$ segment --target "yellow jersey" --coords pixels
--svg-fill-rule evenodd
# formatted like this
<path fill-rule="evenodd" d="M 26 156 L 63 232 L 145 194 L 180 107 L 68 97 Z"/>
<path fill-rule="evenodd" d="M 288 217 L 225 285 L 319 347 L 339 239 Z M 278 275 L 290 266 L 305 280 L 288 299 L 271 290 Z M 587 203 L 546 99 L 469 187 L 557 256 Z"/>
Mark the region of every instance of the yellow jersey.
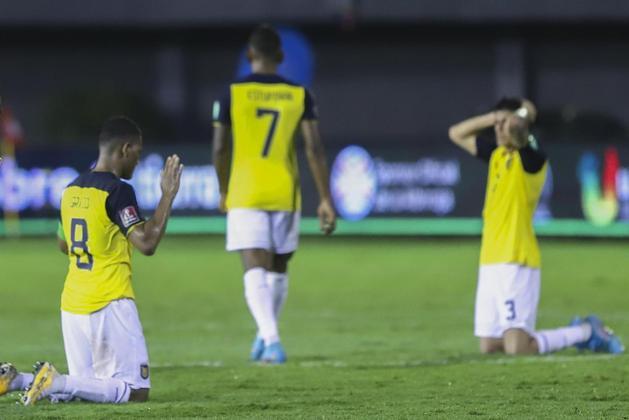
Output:
<path fill-rule="evenodd" d="M 226 205 L 228 209 L 249 208 L 271 211 L 297 211 L 301 206 L 301 200 L 298 168 L 294 139 L 300 122 L 304 119 L 317 119 L 316 110 L 312 96 L 305 87 L 290 82 L 279 75 L 253 74 L 231 84 L 228 93 L 214 104 L 213 117 L 214 125 L 226 125 L 231 127 L 233 143 L 232 158 Z"/>
<path fill-rule="evenodd" d="M 61 310 L 77 314 L 88 314 L 100 310 L 114 300 L 124 298 L 135 298 L 131 283 L 131 245 L 126 236 L 134 227 L 143 222 L 137 203 L 134 188 L 109 172 L 90 172 L 81 175 L 63 191 L 61 203 L 61 238 L 65 239 L 68 248 L 69 264 L 61 301 Z"/>
<path fill-rule="evenodd" d="M 477 139 L 477 157 L 489 162 L 489 167 L 483 216 L 483 225 L 480 265 L 504 263 L 514 263 L 538 269 L 541 265 L 540 251 L 533 226 L 533 218 L 545 181 L 548 163 L 546 157 L 538 148 L 535 140 L 531 135 L 529 145 L 515 152 L 484 139 Z"/>

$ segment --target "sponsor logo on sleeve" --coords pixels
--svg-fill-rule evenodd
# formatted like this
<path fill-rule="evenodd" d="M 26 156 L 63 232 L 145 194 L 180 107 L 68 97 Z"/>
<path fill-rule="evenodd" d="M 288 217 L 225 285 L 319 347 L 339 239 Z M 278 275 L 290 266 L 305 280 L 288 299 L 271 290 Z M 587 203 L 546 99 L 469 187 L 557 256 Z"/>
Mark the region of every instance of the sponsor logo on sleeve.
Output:
<path fill-rule="evenodd" d="M 134 206 L 129 206 L 118 212 L 123 226 L 127 228 L 136 223 L 140 221 L 138 213 Z"/>

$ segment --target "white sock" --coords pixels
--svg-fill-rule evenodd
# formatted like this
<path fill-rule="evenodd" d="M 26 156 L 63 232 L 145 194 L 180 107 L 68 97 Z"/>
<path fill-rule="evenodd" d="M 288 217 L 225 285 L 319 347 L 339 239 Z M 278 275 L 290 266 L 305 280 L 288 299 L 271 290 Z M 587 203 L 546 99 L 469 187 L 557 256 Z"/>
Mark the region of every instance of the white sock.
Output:
<path fill-rule="evenodd" d="M 592 333 L 591 326 L 587 322 L 580 325 L 560 328 L 552 330 L 545 330 L 534 333 L 534 337 L 537 342 L 540 355 L 541 354 L 557 351 L 565 348 L 588 340 Z"/>
<path fill-rule="evenodd" d="M 266 276 L 266 280 L 267 284 L 271 290 L 272 295 L 273 299 L 273 307 L 274 313 L 276 320 L 279 320 L 279 316 L 286 300 L 288 292 L 288 275 L 285 273 L 267 272 Z"/>
<path fill-rule="evenodd" d="M 49 400 L 53 403 L 63 403 L 71 401 L 74 398 L 72 394 L 68 394 L 58 393 L 57 394 L 53 394 L 49 395 Z"/>
<path fill-rule="evenodd" d="M 34 375 L 30 373 L 18 373 L 16 377 L 12 380 L 9 386 L 9 391 L 15 391 L 22 390 L 32 383 Z"/>
<path fill-rule="evenodd" d="M 61 375 L 53 384 L 52 390 L 51 394 L 68 394 L 73 397 L 77 397 L 83 400 L 101 403 L 125 403 L 129 400 L 131 389 L 125 382 L 114 378 L 94 378 L 65 375 Z"/>
<path fill-rule="evenodd" d="M 244 275 L 245 298 L 251 313 L 254 318 L 258 328 L 258 333 L 263 339 L 266 345 L 272 344 L 279 341 L 279 333 L 273 309 L 273 298 L 271 290 L 266 281 L 266 270 L 260 267 L 256 267 L 247 271 Z"/>

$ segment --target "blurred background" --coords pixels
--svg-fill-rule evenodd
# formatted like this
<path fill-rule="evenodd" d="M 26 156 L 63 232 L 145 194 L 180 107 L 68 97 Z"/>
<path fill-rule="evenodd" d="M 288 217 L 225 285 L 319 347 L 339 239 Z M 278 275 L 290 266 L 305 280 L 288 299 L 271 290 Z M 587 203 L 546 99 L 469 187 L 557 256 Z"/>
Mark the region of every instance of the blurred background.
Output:
<path fill-rule="evenodd" d="M 288 77 L 308 86 L 314 93 L 320 110 L 322 135 L 327 148 L 336 207 L 343 218 L 339 234 L 478 235 L 487 167 L 454 148 L 447 139 L 448 126 L 471 115 L 485 112 L 502 96 L 529 97 L 540 109 L 535 134 L 551 158 L 551 170 L 536 218 L 540 234 L 558 236 L 629 236 L 629 3 L 609 0 L 542 1 L 390 0 L 179 0 L 97 0 L 15 1 L 0 0 L 0 88 L 4 109 L 0 126 L 5 160 L 0 169 L 0 205 L 4 213 L 0 235 L 53 233 L 60 192 L 77 173 L 88 169 L 96 157 L 99 126 L 110 115 L 125 114 L 137 121 L 144 130 L 146 154 L 132 181 L 142 208 L 150 215 L 159 197 L 159 171 L 165 154 L 179 152 L 187 166 L 171 229 L 175 232 L 223 232 L 223 219 L 217 214 L 218 192 L 211 160 L 211 106 L 232 79 L 248 71 L 242 57 L 250 30 L 263 21 L 280 28 L 287 59 L 281 71 Z M 305 232 L 314 232 L 315 191 L 302 161 Z"/>

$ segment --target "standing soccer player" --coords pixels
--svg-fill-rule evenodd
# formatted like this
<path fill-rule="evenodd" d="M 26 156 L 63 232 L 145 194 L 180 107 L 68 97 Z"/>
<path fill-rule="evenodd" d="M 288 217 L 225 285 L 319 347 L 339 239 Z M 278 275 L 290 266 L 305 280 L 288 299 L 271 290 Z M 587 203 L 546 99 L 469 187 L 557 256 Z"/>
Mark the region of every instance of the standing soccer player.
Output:
<path fill-rule="evenodd" d="M 0 364 L 0 394 L 28 387 L 23 399 L 24 405 L 32 405 L 44 397 L 67 400 L 77 397 L 83 400 L 105 403 L 124 403 L 128 401 L 147 401 L 150 387 L 148 353 L 134 298 L 131 282 L 131 244 L 145 255 L 153 255 L 163 235 L 180 182 L 183 167 L 177 155 L 168 157 L 161 178 L 162 196 L 152 219 L 145 221 L 140 214 L 133 187 L 121 180 L 131 178 L 142 151 L 142 135 L 138 126 L 127 117 L 114 117 L 105 122 L 99 137 L 99 158 L 93 170 L 79 176 L 64 190 L 61 203 L 60 248 L 69 258 L 69 266 L 61 301 L 62 328 L 69 375 L 60 375 L 50 362 L 38 363 L 34 375 L 18 373 L 11 364 Z"/>
<path fill-rule="evenodd" d="M 278 318 L 287 296 L 288 284 L 287 265 L 298 244 L 301 198 L 294 138 L 299 128 L 304 139 L 308 161 L 320 198 L 318 213 L 322 230 L 326 235 L 334 232 L 336 216 L 331 202 L 328 179 L 328 171 L 317 123 L 317 112 L 312 96 L 305 87 L 293 83 L 278 75 L 277 68 L 283 59 L 280 37 L 273 28 L 263 25 L 254 30 L 250 38 L 247 56 L 252 68 L 252 74 L 231 84 L 228 93 L 214 104 L 213 160 L 218 175 L 221 196 L 220 209 L 227 212 L 227 251 L 240 251 L 244 272 L 245 299 L 257 326 L 257 333 L 250 355 L 251 360 L 269 363 L 284 363 L 286 358 L 278 330 Z"/>
<path fill-rule="evenodd" d="M 623 350 L 621 342 L 595 315 L 583 319 L 575 318 L 570 326 L 551 330 L 535 331 L 535 327 L 540 287 L 540 254 L 533 226 L 533 217 L 544 183 L 548 165 L 546 156 L 540 149 L 534 137 L 529 134 L 529 126 L 535 119 L 537 110 L 529 100 L 504 99 L 499 102 L 494 111 L 467 119 L 449 128 L 449 137 L 456 145 L 489 164 L 486 194 L 483 212 L 483 227 L 479 274 L 475 308 L 475 335 L 480 338 L 481 353 L 503 352 L 510 354 L 543 354 L 575 345 L 579 348 L 620 354 Z M 494 127 L 495 140 L 480 137 L 479 132 Z"/>

